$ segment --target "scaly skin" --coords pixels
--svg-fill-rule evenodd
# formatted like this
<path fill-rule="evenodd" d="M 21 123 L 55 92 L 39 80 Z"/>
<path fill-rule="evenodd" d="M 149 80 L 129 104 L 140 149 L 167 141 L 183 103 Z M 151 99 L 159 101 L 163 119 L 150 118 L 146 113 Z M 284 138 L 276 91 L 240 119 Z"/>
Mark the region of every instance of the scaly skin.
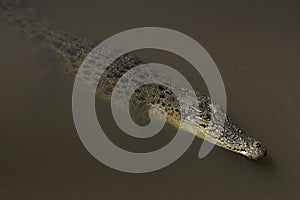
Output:
<path fill-rule="evenodd" d="M 210 101 L 209 97 L 196 92 L 199 107 L 185 107 L 184 102 L 181 108 L 173 93 L 171 88 L 156 84 L 154 79 L 154 84 L 144 85 L 133 94 L 131 101 L 133 112 L 138 115 L 141 121 L 149 121 L 148 114 L 140 110 L 147 110 L 154 104 L 159 104 L 164 107 L 167 114 L 167 121 L 178 128 L 180 119 L 184 118 L 185 130 L 201 138 L 217 144 L 218 146 L 243 155 L 251 159 L 258 159 L 266 155 L 266 149 L 260 142 L 253 138 L 246 135 L 246 133 L 233 123 L 231 119 L 223 112 L 221 108 Z M 57 56 L 62 69 L 71 77 L 75 77 L 82 63 L 88 54 L 97 44 L 86 37 L 81 37 L 63 32 L 52 25 L 48 21 L 37 16 L 33 10 L 24 6 L 20 1 L 1 1 L 0 5 L 1 17 L 12 26 L 27 39 L 33 41 L 37 41 L 54 52 Z M 108 100 L 118 80 L 128 71 L 134 67 L 142 63 L 138 58 L 132 55 L 126 54 L 114 61 L 104 73 L 97 87 L 97 93 Z M 88 83 L 93 83 L 93 74 L 87 70 L 83 78 Z M 223 124 L 221 119 L 225 119 L 224 127 Z M 189 96 L 187 91 L 186 97 L 187 101 Z"/>

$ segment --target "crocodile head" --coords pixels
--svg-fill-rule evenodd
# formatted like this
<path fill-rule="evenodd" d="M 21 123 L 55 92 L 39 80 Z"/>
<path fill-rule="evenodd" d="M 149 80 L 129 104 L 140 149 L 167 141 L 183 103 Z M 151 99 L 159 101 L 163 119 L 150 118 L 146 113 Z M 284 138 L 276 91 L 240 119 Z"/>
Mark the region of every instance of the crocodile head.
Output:
<path fill-rule="evenodd" d="M 255 159 L 256 160 L 258 159 L 266 156 L 267 152 L 266 148 L 258 141 L 252 138 L 248 137 L 247 137 L 245 141 L 245 147 L 243 152 L 241 153 L 251 159 Z"/>
<path fill-rule="evenodd" d="M 201 131 L 200 132 L 205 136 L 211 138 L 211 141 L 219 146 L 231 151 L 244 155 L 250 159 L 254 159 L 256 160 L 266 156 L 267 152 L 266 148 L 260 142 L 253 138 L 248 136 L 245 131 L 244 131 L 234 124 L 232 120 L 228 116 L 221 108 L 222 107 L 212 104 L 209 100 L 204 104 L 200 104 L 199 109 L 194 108 L 189 110 L 187 118 L 188 120 L 193 122 L 196 126 L 200 127 Z"/>
<path fill-rule="evenodd" d="M 241 130 L 239 127 L 232 123 L 231 119 L 227 119 L 225 123 L 225 132 L 221 139 L 224 146 L 226 148 L 233 151 L 241 154 L 249 158 L 250 159 L 254 159 L 256 160 L 266 156 L 267 152 L 267 151 L 263 144 L 257 140 L 253 138 L 246 135 L 245 131 Z"/>

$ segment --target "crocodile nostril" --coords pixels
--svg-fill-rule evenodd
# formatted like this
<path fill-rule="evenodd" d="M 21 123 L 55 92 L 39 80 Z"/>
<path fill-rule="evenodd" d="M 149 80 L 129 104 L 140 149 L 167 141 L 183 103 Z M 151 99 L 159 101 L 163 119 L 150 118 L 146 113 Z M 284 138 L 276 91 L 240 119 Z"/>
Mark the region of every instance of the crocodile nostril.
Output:
<path fill-rule="evenodd" d="M 259 143 L 256 143 L 255 146 L 259 148 L 260 147 L 261 147 L 263 146 Z"/>

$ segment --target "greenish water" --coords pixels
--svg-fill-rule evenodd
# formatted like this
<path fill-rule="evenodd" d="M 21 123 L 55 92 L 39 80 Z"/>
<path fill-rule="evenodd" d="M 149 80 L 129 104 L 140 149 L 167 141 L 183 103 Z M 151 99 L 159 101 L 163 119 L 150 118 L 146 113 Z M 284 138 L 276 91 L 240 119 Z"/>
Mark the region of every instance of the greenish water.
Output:
<path fill-rule="evenodd" d="M 77 134 L 72 117 L 71 100 L 73 81 L 60 74 L 55 58 L 37 44 L 28 43 L 7 30 L 5 25 L 1 25 L 0 34 L 0 48 L 1 62 L 0 69 L 1 95 L 0 186 L 0 199 L 170 199 L 283 199 L 295 199 L 300 196 L 298 188 L 300 163 L 299 159 L 300 145 L 299 116 L 300 106 L 299 81 L 300 63 L 298 55 L 300 48 L 299 38 L 300 6 L 297 1 L 255 1 L 244 3 L 237 1 L 162 1 L 99 1 L 95 0 L 79 1 L 70 0 L 52 1 L 31 0 L 29 4 L 37 12 L 52 21 L 63 30 L 83 35 L 99 42 L 112 35 L 131 28 L 146 26 L 157 26 L 175 29 L 192 37 L 205 47 L 215 61 L 222 75 L 227 92 L 228 112 L 236 122 L 252 136 L 262 141 L 268 148 L 268 155 L 265 159 L 255 162 L 217 147 L 204 159 L 198 159 L 198 153 L 202 140 L 195 140 L 189 150 L 176 162 L 164 169 L 146 174 L 130 174 L 118 172 L 103 165 L 92 157 L 83 146 Z M 187 63 L 173 55 L 155 51 L 137 52 L 144 60 L 162 62 L 174 67 L 184 73 L 196 88 L 204 88 L 201 80 Z M 99 119 L 113 135 L 122 135 L 109 117 Z M 167 139 L 174 130 L 168 126 L 157 141 L 147 144 L 146 149 Z M 146 147 L 122 136 L 114 139 L 123 146 L 137 144 L 137 149 Z M 97 106 L 105 116 L 110 114 L 108 102 L 99 100 Z"/>

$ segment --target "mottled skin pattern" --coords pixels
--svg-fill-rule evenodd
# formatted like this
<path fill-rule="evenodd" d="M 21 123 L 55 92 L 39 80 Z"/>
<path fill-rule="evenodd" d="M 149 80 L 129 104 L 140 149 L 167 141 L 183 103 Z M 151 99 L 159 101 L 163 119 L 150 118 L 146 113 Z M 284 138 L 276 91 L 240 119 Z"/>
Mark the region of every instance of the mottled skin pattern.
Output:
<path fill-rule="evenodd" d="M 141 112 L 141 110 L 148 110 L 152 104 L 159 104 L 163 106 L 168 115 L 167 116 L 168 122 L 177 127 L 180 119 L 184 118 L 189 125 L 187 131 L 201 138 L 214 142 L 219 146 L 246 156 L 251 159 L 258 159 L 266 155 L 266 150 L 260 142 L 248 136 L 237 126 L 232 121 L 222 110 L 220 107 L 212 103 L 208 97 L 197 92 L 199 108 L 188 108 L 180 109 L 179 102 L 175 97 L 171 89 L 161 85 L 155 84 L 150 84 L 143 86 L 136 90 L 131 99 L 132 106 L 131 111 L 136 114 L 140 120 L 141 124 L 147 123 L 149 119 L 147 112 Z M 77 73 L 80 66 L 88 54 L 97 44 L 87 38 L 65 33 L 52 25 L 48 21 L 37 16 L 33 10 L 27 7 L 20 1 L 13 1 L 0 1 L 1 18 L 28 40 L 32 41 L 36 41 L 48 48 L 56 54 L 62 68 L 70 77 L 74 77 Z M 114 61 L 104 73 L 97 88 L 98 93 L 104 97 L 109 98 L 117 81 L 129 70 L 142 63 L 138 58 L 132 55 L 126 54 Z M 217 123 L 212 124 L 212 121 L 217 122 L 221 115 L 226 118 L 224 127 Z M 93 77 L 87 69 L 83 78 L 89 81 Z"/>

